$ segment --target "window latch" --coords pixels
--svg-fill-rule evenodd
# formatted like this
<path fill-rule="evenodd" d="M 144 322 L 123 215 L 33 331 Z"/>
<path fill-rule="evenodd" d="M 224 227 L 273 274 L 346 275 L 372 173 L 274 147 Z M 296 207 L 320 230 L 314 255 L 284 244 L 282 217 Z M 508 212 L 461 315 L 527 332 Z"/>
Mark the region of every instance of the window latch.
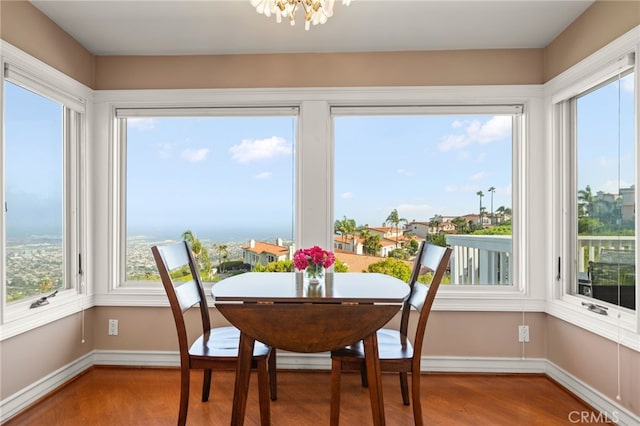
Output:
<path fill-rule="evenodd" d="M 30 309 L 36 308 L 45 305 L 49 304 L 48 298 L 55 297 L 58 291 L 56 290 L 51 294 L 47 296 L 44 296 L 38 299 L 30 305 Z"/>
<path fill-rule="evenodd" d="M 587 310 L 602 315 L 608 315 L 608 311 L 607 313 L 608 308 L 604 306 L 599 305 L 592 303 L 586 302 L 582 302 L 582 306 L 585 306 Z"/>

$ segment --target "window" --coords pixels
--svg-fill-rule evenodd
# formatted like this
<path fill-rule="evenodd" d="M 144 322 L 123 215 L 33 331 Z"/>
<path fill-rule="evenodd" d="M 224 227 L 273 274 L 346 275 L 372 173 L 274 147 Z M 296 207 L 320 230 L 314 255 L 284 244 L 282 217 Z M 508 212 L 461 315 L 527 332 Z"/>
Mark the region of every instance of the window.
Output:
<path fill-rule="evenodd" d="M 407 279 L 419 241 L 426 239 L 433 244 L 451 246 L 454 250 L 450 272 L 442 282 L 458 285 L 491 285 L 512 286 L 514 282 L 514 255 L 512 247 L 513 199 L 512 191 L 514 179 L 513 169 L 514 147 L 521 143 L 521 106 L 451 107 L 443 108 L 334 108 L 335 170 L 335 248 L 339 248 L 338 261 L 342 257 L 360 270 L 370 268 L 387 268 L 400 278 Z"/>
<path fill-rule="evenodd" d="M 635 210 L 638 196 L 635 190 L 638 180 L 638 148 L 637 102 L 638 84 L 637 62 L 638 32 L 631 31 L 545 84 L 548 118 L 548 149 L 553 161 L 549 170 L 549 185 L 546 190 L 552 213 L 546 235 L 552 249 L 549 259 L 548 313 L 620 344 L 637 349 L 640 323 L 637 307 L 638 296 L 636 276 L 637 252 L 637 222 Z"/>
<path fill-rule="evenodd" d="M 588 306 L 597 312 L 602 312 L 602 308 L 596 305 L 603 302 L 634 310 L 636 286 L 636 150 L 635 137 L 634 74 L 631 70 L 621 69 L 618 75 L 573 98 L 570 102 L 575 115 L 575 164 L 577 179 L 575 208 L 576 212 L 577 241 L 576 245 L 577 285 L 570 290 L 597 304 Z"/>
<path fill-rule="evenodd" d="M 179 110 L 154 111 L 127 109 L 118 110 L 122 151 L 121 184 L 121 199 L 126 218 L 121 228 L 123 255 L 120 283 L 127 282 L 132 286 L 160 280 L 150 249 L 152 245 L 185 239 L 191 242 L 203 280 L 213 282 L 239 272 L 264 268 L 277 261 L 287 261 L 293 245 L 293 182 L 296 121 L 295 110 L 288 108 L 255 110 Z"/>
<path fill-rule="evenodd" d="M 66 288 L 65 280 L 63 248 L 63 131 L 63 107 L 57 103 L 12 83 L 5 82 L 4 92 L 5 96 L 5 126 L 4 161 L 5 199 L 6 301 L 10 302 Z"/>
<path fill-rule="evenodd" d="M 2 123 L 4 134 L 2 164 L 2 194 L 3 218 L 1 249 L 3 260 L 4 303 L 7 309 L 3 310 L 5 323 L 32 313 L 46 310 L 35 310 L 49 304 L 60 306 L 71 296 L 79 294 L 82 281 L 83 212 L 80 161 L 84 114 L 84 101 L 6 62 L 4 66 Z"/>

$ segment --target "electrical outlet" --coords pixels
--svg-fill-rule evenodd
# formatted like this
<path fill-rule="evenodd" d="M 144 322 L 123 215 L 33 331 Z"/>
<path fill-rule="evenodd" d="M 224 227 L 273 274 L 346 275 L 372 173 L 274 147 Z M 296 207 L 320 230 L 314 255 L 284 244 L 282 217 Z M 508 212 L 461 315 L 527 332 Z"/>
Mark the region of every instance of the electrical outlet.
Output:
<path fill-rule="evenodd" d="M 109 322 L 108 335 L 118 335 L 118 320 L 114 319 L 110 319 Z"/>
<path fill-rule="evenodd" d="M 519 332 L 518 339 L 519 342 L 529 342 L 529 327 L 526 325 L 520 325 L 518 331 Z"/>

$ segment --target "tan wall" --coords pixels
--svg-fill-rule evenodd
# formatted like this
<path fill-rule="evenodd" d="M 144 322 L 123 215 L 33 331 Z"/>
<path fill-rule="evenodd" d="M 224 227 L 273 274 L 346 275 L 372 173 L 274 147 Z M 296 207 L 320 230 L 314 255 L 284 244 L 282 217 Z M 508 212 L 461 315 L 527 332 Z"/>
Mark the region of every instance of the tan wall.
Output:
<path fill-rule="evenodd" d="M 149 89 L 295 87 L 397 86 L 526 84 L 542 84 L 542 49 L 517 49 L 513 50 L 351 53 L 345 54 L 286 54 L 152 57 L 102 56 L 96 58 L 96 89 Z"/>
<path fill-rule="evenodd" d="M 548 81 L 594 52 L 608 44 L 621 35 L 640 25 L 640 1 L 600 1 L 596 2 L 579 17 L 551 43 L 544 50 L 544 81 Z"/>
<path fill-rule="evenodd" d="M 25 0 L 0 0 L 0 38 L 6 41 L 64 73 L 87 86 L 93 88 L 95 84 L 94 79 L 94 56 L 48 18 Z"/>
<path fill-rule="evenodd" d="M 85 342 L 82 344 L 82 314 L 76 314 L 0 342 L 0 400 L 7 398 L 22 389 L 37 382 L 43 378 L 75 361 L 93 350 L 95 345 L 92 328 L 94 309 L 85 312 Z"/>
<path fill-rule="evenodd" d="M 623 346 L 618 347 L 616 343 L 574 326 L 551 316 L 547 316 L 546 323 L 546 332 L 548 337 L 547 350 L 547 359 L 569 373 L 612 400 L 618 395 L 618 376 L 620 381 L 620 399 L 619 404 L 640 416 L 640 353 Z M 618 351 L 620 349 L 620 371 L 618 375 Z"/>

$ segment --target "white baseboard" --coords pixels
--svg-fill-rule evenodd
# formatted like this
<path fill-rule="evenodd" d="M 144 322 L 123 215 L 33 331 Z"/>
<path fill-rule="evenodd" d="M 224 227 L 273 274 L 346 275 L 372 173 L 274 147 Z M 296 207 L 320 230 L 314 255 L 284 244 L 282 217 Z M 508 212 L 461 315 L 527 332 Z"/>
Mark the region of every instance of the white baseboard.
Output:
<path fill-rule="evenodd" d="M 598 420 L 611 422 L 623 426 L 640 425 L 640 416 L 636 415 L 554 364 L 545 359 L 494 358 L 438 357 L 424 357 L 422 361 L 422 372 L 495 373 L 538 373 L 547 375 L 601 413 Z M 179 367 L 179 357 L 177 352 L 123 351 L 104 351 L 96 350 L 80 358 L 0 402 L 0 423 L 4 422 L 92 366 L 97 365 L 107 365 L 153 367 Z M 280 351 L 277 358 L 278 369 L 289 370 L 329 370 L 331 365 L 328 353 L 303 354 Z"/>

